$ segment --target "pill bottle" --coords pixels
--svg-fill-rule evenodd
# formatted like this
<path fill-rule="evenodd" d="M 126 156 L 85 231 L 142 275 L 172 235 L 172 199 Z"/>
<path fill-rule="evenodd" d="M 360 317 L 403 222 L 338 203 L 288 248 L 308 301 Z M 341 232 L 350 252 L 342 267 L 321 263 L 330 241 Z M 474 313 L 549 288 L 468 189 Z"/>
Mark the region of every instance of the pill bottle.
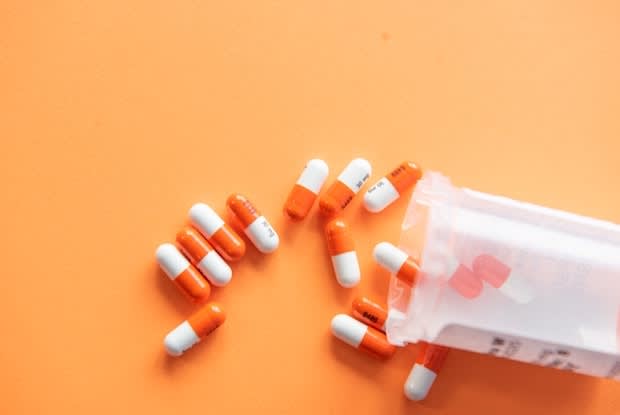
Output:
<path fill-rule="evenodd" d="M 584 374 L 620 380 L 619 324 L 620 296 L 620 225 L 454 186 L 448 178 L 436 172 L 427 172 L 418 183 L 409 203 L 402 226 L 399 247 L 420 261 L 420 275 L 413 288 L 394 277 L 390 279 L 388 303 L 391 314 L 385 327 L 389 341 L 397 346 L 422 341 Z"/>

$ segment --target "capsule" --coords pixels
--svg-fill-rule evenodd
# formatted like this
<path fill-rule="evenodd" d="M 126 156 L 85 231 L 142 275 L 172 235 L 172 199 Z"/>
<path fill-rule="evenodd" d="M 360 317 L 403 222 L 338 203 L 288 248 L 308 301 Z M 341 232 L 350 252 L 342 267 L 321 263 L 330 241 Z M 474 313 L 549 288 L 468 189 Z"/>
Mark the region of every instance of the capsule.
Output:
<path fill-rule="evenodd" d="M 353 237 L 348 227 L 345 222 L 339 219 L 333 219 L 325 226 L 325 234 L 327 243 L 328 251 L 331 257 L 333 268 L 335 272 L 338 283 L 345 288 L 353 287 L 359 283 L 361 274 Z"/>
<path fill-rule="evenodd" d="M 419 266 L 416 260 L 389 242 L 380 242 L 375 247 L 373 251 L 373 256 L 376 262 L 398 278 L 409 285 L 415 284 L 419 271 Z"/>
<path fill-rule="evenodd" d="M 164 340 L 164 345 L 168 353 L 173 356 L 179 356 L 217 328 L 225 321 L 226 315 L 219 305 L 215 303 L 208 303 L 186 320 L 184 321 L 169 333 Z"/>
<path fill-rule="evenodd" d="M 448 347 L 425 343 L 422 343 L 417 355 L 415 363 L 404 385 L 404 392 L 408 399 L 416 401 L 423 400 L 427 396 L 430 389 L 442 367 L 450 349 Z"/>
<path fill-rule="evenodd" d="M 202 234 L 223 258 L 229 261 L 237 261 L 242 258 L 245 253 L 246 247 L 243 240 L 214 210 L 204 203 L 197 203 L 189 210 L 190 221 Z"/>
<path fill-rule="evenodd" d="M 176 240 L 182 252 L 201 273 L 214 285 L 219 286 L 223 286 L 229 283 L 232 277 L 232 271 L 229 266 L 203 237 L 200 233 L 193 228 L 188 226 L 180 230 L 176 236 Z"/>
<path fill-rule="evenodd" d="M 332 216 L 342 211 L 351 201 L 371 175 L 372 170 L 370 164 L 366 159 L 358 158 L 350 162 L 338 177 L 337 179 L 320 198 L 319 205 L 320 211 L 327 216 Z"/>
<path fill-rule="evenodd" d="M 476 257 L 472 264 L 473 273 L 480 279 L 487 282 L 492 286 L 496 288 L 503 294 L 517 303 L 522 304 L 530 302 L 533 297 L 532 291 L 529 284 L 523 279 L 512 273 L 511 268 L 491 255 L 483 254 Z"/>
<path fill-rule="evenodd" d="M 458 264 L 448 279 L 448 284 L 460 294 L 466 298 L 472 299 L 477 297 L 481 294 L 483 287 L 482 281 L 476 276 L 470 268 L 462 264 Z"/>
<path fill-rule="evenodd" d="M 306 217 L 318 195 L 326 179 L 329 172 L 329 168 L 325 161 L 318 159 L 312 159 L 306 165 L 301 175 L 294 186 L 289 195 L 284 208 L 284 212 L 293 220 L 301 220 Z"/>
<path fill-rule="evenodd" d="M 174 245 L 169 243 L 164 243 L 157 248 L 156 253 L 157 260 L 161 268 L 180 290 L 192 301 L 196 303 L 204 301 L 209 297 L 211 289 L 209 284 L 196 268 L 192 265 L 188 261 Z"/>
<path fill-rule="evenodd" d="M 448 285 L 464 297 L 471 299 L 478 297 L 482 293 L 483 287 L 482 280 L 476 276 L 472 270 L 467 266 L 461 263 L 451 254 L 444 250 L 440 250 L 427 258 L 424 265 L 426 275 L 443 278 L 447 281 Z"/>
<path fill-rule="evenodd" d="M 395 351 L 395 347 L 388 342 L 385 334 L 356 320 L 352 317 L 345 314 L 338 314 L 331 320 L 331 329 L 334 336 L 339 339 L 355 348 L 362 350 L 378 358 L 386 358 L 392 356 Z"/>
<path fill-rule="evenodd" d="M 368 211 L 375 213 L 381 211 L 399 198 L 402 194 L 415 185 L 422 175 L 422 171 L 415 163 L 409 162 L 404 162 L 397 167 L 371 187 L 369 188 L 364 197 L 364 205 Z"/>
<path fill-rule="evenodd" d="M 358 320 L 383 332 L 385 332 L 385 325 L 388 315 L 387 310 L 377 303 L 366 297 L 362 296 L 354 299 L 352 306 L 352 315 Z"/>
<path fill-rule="evenodd" d="M 279 238 L 277 233 L 265 217 L 261 215 L 258 211 L 245 196 L 238 194 L 232 194 L 227 201 L 227 206 L 232 213 L 239 221 L 243 227 L 245 234 L 260 252 L 265 253 L 270 253 L 275 251 L 279 244 Z"/>

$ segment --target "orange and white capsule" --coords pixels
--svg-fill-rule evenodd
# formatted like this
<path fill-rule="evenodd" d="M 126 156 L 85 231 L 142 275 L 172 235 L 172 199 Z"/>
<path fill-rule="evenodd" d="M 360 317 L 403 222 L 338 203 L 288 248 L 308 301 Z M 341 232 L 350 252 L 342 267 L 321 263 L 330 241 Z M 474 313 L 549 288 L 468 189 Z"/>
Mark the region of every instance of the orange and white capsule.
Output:
<path fill-rule="evenodd" d="M 387 310 L 376 302 L 366 297 L 362 296 L 354 299 L 352 305 L 352 315 L 358 320 L 385 333 L 385 323 L 388 317 L 388 313 Z"/>
<path fill-rule="evenodd" d="M 192 301 L 196 303 L 204 301 L 209 297 L 211 290 L 210 285 L 201 274 L 181 253 L 173 244 L 165 243 L 156 248 L 156 257 L 159 264 L 162 269 L 178 288 Z"/>
<path fill-rule="evenodd" d="M 198 231 L 191 227 L 187 226 L 180 230 L 176 236 L 176 240 L 181 250 L 194 266 L 199 269 L 204 276 L 213 284 L 217 286 L 223 286 L 229 283 L 232 277 L 232 271 L 229 266 L 203 237 Z"/>
<path fill-rule="evenodd" d="M 348 227 L 344 221 L 339 219 L 333 219 L 325 226 L 325 235 L 327 243 L 328 251 L 331 257 L 333 267 L 338 283 L 345 288 L 353 287 L 359 283 L 361 275 L 359 264 L 356 252 L 354 239 Z"/>
<path fill-rule="evenodd" d="M 533 291 L 531 285 L 524 279 L 513 273 L 510 267 L 492 255 L 486 254 L 481 254 L 474 259 L 472 265 L 473 272 L 478 279 L 488 282 L 492 286 L 496 288 L 503 294 L 517 303 L 521 304 L 525 304 L 531 301 L 534 297 Z"/>
<path fill-rule="evenodd" d="M 416 260 L 409 256 L 409 255 L 392 244 L 388 242 L 381 242 L 376 245 L 373 251 L 373 256 L 376 262 L 391 273 L 404 282 L 410 285 L 414 284 L 417 278 L 419 271 L 419 266 Z"/>
<path fill-rule="evenodd" d="M 193 205 L 189 212 L 190 220 L 194 227 L 196 227 L 223 258 L 229 261 L 236 261 L 242 258 L 245 253 L 246 248 L 245 243 L 241 237 L 210 207 L 203 203 L 198 203 Z"/>
<path fill-rule="evenodd" d="M 331 330 L 334 336 L 353 347 L 366 352 L 378 358 L 386 358 L 392 356 L 395 351 L 395 347 L 387 341 L 385 334 L 356 320 L 352 317 L 345 314 L 338 314 L 331 320 Z"/>
<path fill-rule="evenodd" d="M 404 192 L 413 187 L 422 176 L 422 171 L 415 163 L 409 162 L 404 162 L 387 175 L 379 180 L 376 184 L 369 188 L 364 197 L 364 205 L 369 212 L 380 212 L 400 197 Z"/>
<path fill-rule="evenodd" d="M 219 305 L 215 303 L 208 303 L 186 320 L 170 332 L 164 339 L 164 345 L 168 353 L 173 356 L 179 356 L 217 328 L 225 321 L 226 315 Z"/>
<path fill-rule="evenodd" d="M 425 399 L 442 367 L 450 349 L 448 347 L 425 343 L 422 343 L 417 355 L 415 363 L 404 385 L 404 394 L 411 400 L 417 401 Z"/>
<path fill-rule="evenodd" d="M 239 221 L 243 227 L 245 234 L 260 252 L 265 253 L 270 253 L 275 251 L 279 244 L 279 236 L 271 225 L 264 216 L 259 213 L 259 212 L 246 197 L 240 194 L 232 194 L 227 201 L 227 206 L 232 213 Z"/>
<path fill-rule="evenodd" d="M 337 179 L 320 198 L 319 205 L 321 212 L 327 216 L 332 216 L 342 211 L 351 201 L 371 175 L 372 171 L 370 163 L 366 160 L 361 158 L 357 158 L 350 162 L 338 177 Z"/>
<path fill-rule="evenodd" d="M 286 202 L 284 209 L 285 214 L 294 220 L 301 220 L 305 218 L 315 201 L 328 175 L 329 171 L 328 165 L 325 161 L 318 159 L 311 159 L 306 165 L 299 178 L 290 193 Z"/>

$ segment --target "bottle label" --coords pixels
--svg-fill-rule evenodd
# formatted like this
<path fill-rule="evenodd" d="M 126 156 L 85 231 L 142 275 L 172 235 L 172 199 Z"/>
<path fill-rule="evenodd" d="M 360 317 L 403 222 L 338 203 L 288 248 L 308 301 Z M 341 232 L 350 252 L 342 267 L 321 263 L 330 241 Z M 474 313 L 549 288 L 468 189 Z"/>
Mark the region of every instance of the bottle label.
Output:
<path fill-rule="evenodd" d="M 440 332 L 437 338 L 429 341 L 439 344 L 465 350 L 552 368 L 583 374 L 620 380 L 620 356 L 584 349 L 571 348 L 560 345 L 480 330 L 459 326 L 449 326 Z"/>

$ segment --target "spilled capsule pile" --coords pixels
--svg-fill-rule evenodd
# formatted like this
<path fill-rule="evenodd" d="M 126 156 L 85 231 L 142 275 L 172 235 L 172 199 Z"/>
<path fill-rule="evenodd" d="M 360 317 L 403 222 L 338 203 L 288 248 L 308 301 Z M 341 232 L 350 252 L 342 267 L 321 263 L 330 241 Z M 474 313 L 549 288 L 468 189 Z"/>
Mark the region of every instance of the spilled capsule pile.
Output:
<path fill-rule="evenodd" d="M 230 226 L 209 206 L 203 203 L 197 203 L 190 208 L 189 215 L 190 225 L 185 226 L 176 234 L 175 245 L 171 243 L 161 244 L 156 251 L 156 258 L 163 271 L 184 295 L 195 304 L 202 305 L 195 313 L 165 336 L 164 345 L 167 352 L 172 356 L 179 356 L 217 328 L 226 320 L 226 315 L 221 306 L 215 303 L 205 303 L 211 294 L 211 284 L 217 287 L 223 287 L 232 280 L 232 269 L 226 261 L 240 261 L 246 252 L 246 244 L 236 231 Z M 270 253 L 275 251 L 279 244 L 279 238 L 275 230 L 266 219 L 245 196 L 235 193 L 228 198 L 227 205 L 233 219 L 239 222 L 250 242 L 262 253 Z"/>
<path fill-rule="evenodd" d="M 278 234 L 266 217 L 243 195 L 236 193 L 229 196 L 226 206 L 235 227 L 231 227 L 216 211 L 206 204 L 197 202 L 189 211 L 189 224 L 176 233 L 175 244 L 165 242 L 156 249 L 156 258 L 165 274 L 192 303 L 200 305 L 197 311 L 168 333 L 164 339 L 165 350 L 172 356 L 181 355 L 225 322 L 226 315 L 220 304 L 207 302 L 211 292 L 211 285 L 222 288 L 231 281 L 233 274 L 229 262 L 240 261 L 245 255 L 247 241 L 263 254 L 270 254 L 278 248 L 280 241 Z M 371 163 L 361 157 L 350 161 L 322 194 L 330 170 L 326 162 L 320 159 L 309 160 L 291 189 L 285 202 L 283 213 L 294 222 L 303 221 L 310 213 L 314 204 L 318 199 L 318 210 L 323 218 L 326 253 L 330 258 L 336 282 L 344 288 L 353 288 L 360 282 L 362 274 L 356 249 L 354 231 L 342 215 L 369 179 L 372 172 Z M 358 296 L 353 301 L 350 314 L 338 314 L 331 319 L 331 331 L 334 336 L 348 345 L 376 358 L 387 359 L 397 351 L 386 337 L 386 326 L 391 316 L 383 305 L 364 296 Z M 412 188 L 422 175 L 422 170 L 414 163 L 406 161 L 400 164 L 366 191 L 362 203 L 366 210 L 373 213 L 381 212 Z M 426 396 L 445 359 L 449 348 L 425 343 L 419 350 L 417 359 L 404 385 L 404 393 L 409 399 L 420 400 Z M 374 247 L 373 256 L 377 263 L 412 289 L 418 281 L 419 267 L 417 260 L 389 242 L 381 242 Z M 480 290 L 478 278 L 473 278 L 461 264 L 450 264 L 441 272 L 454 274 L 449 284 L 466 296 L 476 296 Z M 483 258 L 475 264 L 486 271 L 486 281 L 498 288 L 509 287 L 508 271 Z M 242 238 L 233 228 L 239 229 L 246 239 Z"/>
<path fill-rule="evenodd" d="M 351 288 L 359 284 L 361 273 L 352 229 L 342 217 L 344 211 L 369 178 L 372 171 L 370 163 L 366 159 L 357 158 L 350 162 L 319 199 L 319 209 L 323 217 L 328 218 L 324 231 L 327 249 L 337 281 L 342 287 Z M 350 315 L 338 314 L 331 319 L 331 332 L 338 339 L 350 346 L 380 359 L 390 358 L 397 349 L 387 341 L 385 330 L 389 315 L 385 308 L 369 298 L 362 296 L 354 299 Z M 368 211 L 374 213 L 382 211 L 413 187 L 422 175 L 422 171 L 414 162 L 403 162 L 370 188 L 364 196 L 363 204 Z M 308 214 L 329 172 L 326 162 L 315 159 L 308 162 L 285 203 L 284 211 L 287 216 L 296 221 L 304 219 Z M 404 393 L 409 399 L 420 400 L 426 397 L 449 349 L 441 346 L 423 344 L 418 353 L 418 357 L 404 385 Z M 389 242 L 381 242 L 374 247 L 373 256 L 378 264 L 411 288 L 416 284 L 420 270 L 417 260 Z M 462 265 L 455 263 L 456 285 L 466 285 L 468 281 L 466 271 Z M 501 280 L 506 278 L 498 277 L 491 281 Z"/>

